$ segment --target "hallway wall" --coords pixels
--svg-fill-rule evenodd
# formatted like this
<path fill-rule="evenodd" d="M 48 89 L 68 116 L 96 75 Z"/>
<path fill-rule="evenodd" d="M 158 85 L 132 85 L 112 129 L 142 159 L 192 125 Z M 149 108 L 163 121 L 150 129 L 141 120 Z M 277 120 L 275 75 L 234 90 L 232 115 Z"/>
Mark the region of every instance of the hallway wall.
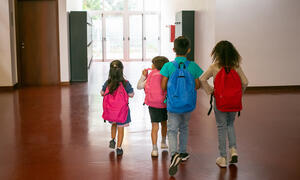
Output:
<path fill-rule="evenodd" d="M 59 21 L 59 34 L 60 40 L 59 38 L 60 50 L 60 70 L 61 82 L 68 82 L 70 81 L 69 56 L 69 43 L 68 22 L 67 2 L 67 0 L 60 0 L 58 1 Z"/>
<path fill-rule="evenodd" d="M 299 73 L 298 68 L 300 64 L 298 53 L 300 49 L 298 42 L 300 42 L 300 25 L 299 21 L 300 17 L 299 9 L 300 5 L 300 1 L 294 0 L 287 1 L 275 0 L 260 1 L 246 0 L 241 1 L 231 0 L 224 1 L 220 0 L 189 0 L 185 1 L 177 0 L 162 0 L 162 54 L 173 60 L 175 55 L 172 50 L 173 44 L 169 42 L 169 29 L 166 25 L 174 24 L 175 20 L 175 13 L 181 10 L 196 10 L 195 25 L 195 60 L 205 71 L 211 62 L 210 53 L 215 43 L 220 40 L 225 39 L 232 41 L 240 52 L 243 58 L 243 67 L 245 72 L 248 76 L 251 86 L 300 85 Z M 9 10 L 9 0 L 2 0 L 0 4 L 0 86 L 12 86 L 14 82 L 13 70 L 17 68 L 13 63 L 11 49 Z M 61 81 L 65 82 L 69 81 L 68 23 L 66 10 L 67 8 L 67 0 L 59 0 L 59 13 L 60 59 Z"/>
<path fill-rule="evenodd" d="M 1 0 L 0 3 L 0 40 L 1 38 L 0 45 L 0 86 L 13 86 L 12 67 L 12 58 L 11 49 L 10 28 L 10 18 L 9 5 L 9 1 L 7 0 Z"/>
<path fill-rule="evenodd" d="M 300 48 L 299 44 L 300 40 L 299 31 L 300 33 L 300 1 L 296 0 L 283 1 L 281 0 L 268 0 L 264 1 L 254 0 L 245 0 L 241 1 L 233 0 L 216 0 L 216 41 L 226 39 L 233 42 L 236 46 L 243 58 L 243 67 L 245 72 L 249 79 L 251 86 L 270 86 L 293 85 L 300 85 L 299 70 L 300 64 L 300 60 L 299 56 Z"/>
<path fill-rule="evenodd" d="M 192 0 L 188 1 L 174 0 L 163 0 L 161 7 L 162 11 L 161 12 L 161 16 L 162 30 L 161 28 L 162 36 L 162 55 L 167 56 L 171 60 L 175 58 L 175 54 L 173 51 L 173 43 L 170 42 L 170 30 L 167 26 L 175 23 L 175 13 L 184 10 L 195 10 L 195 61 L 202 67 L 207 68 L 210 61 L 208 55 L 210 50 L 214 43 L 214 18 L 213 14 L 214 10 L 214 4 L 215 0 Z"/>

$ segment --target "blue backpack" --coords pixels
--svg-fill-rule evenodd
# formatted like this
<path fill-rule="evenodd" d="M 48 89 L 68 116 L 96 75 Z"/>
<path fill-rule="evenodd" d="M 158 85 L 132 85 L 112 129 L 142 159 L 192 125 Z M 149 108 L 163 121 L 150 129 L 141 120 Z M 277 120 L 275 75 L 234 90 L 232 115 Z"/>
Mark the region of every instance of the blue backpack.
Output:
<path fill-rule="evenodd" d="M 189 61 L 182 62 L 178 64 L 176 61 L 171 62 L 173 63 L 176 68 L 175 72 L 173 72 L 168 81 L 167 88 L 167 109 L 169 112 L 176 113 L 181 113 L 190 112 L 194 110 L 196 106 L 196 102 L 197 94 L 195 87 L 195 82 L 194 78 L 190 72 L 188 71 L 188 67 L 190 63 Z"/>

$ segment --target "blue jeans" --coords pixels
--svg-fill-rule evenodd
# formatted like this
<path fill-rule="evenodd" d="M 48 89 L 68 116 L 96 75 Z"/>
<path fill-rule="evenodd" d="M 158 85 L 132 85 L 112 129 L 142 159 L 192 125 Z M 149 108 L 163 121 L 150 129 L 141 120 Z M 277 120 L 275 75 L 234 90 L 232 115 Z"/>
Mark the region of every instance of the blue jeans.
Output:
<path fill-rule="evenodd" d="M 219 111 L 216 107 L 216 105 L 214 105 L 214 109 L 216 121 L 218 132 L 218 140 L 219 146 L 220 156 L 225 157 L 227 157 L 226 148 L 226 140 L 228 135 L 229 147 L 229 148 L 233 148 L 232 147 L 236 148 L 236 139 L 234 126 L 234 122 L 236 114 L 236 112 L 223 112 Z"/>
<path fill-rule="evenodd" d="M 186 113 L 180 113 L 180 114 L 168 112 L 168 129 L 167 129 L 169 145 L 169 151 L 171 156 L 178 152 L 181 153 L 186 153 L 186 149 L 188 136 L 188 125 L 190 118 L 191 113 L 190 112 Z M 179 151 L 178 148 L 178 131 L 179 133 Z"/>

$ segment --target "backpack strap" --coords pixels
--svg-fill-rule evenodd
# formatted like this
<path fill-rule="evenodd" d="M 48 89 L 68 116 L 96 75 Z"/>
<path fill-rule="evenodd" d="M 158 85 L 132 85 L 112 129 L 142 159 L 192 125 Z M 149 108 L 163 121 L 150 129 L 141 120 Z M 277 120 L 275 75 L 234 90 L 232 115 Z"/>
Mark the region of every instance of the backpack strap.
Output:
<path fill-rule="evenodd" d="M 177 60 L 172 61 L 172 62 L 176 69 L 177 67 L 178 69 L 179 64 L 175 61 Z"/>
<path fill-rule="evenodd" d="M 210 101 L 210 108 L 208 112 L 208 117 L 210 115 L 213 107 L 213 94 L 211 94 Z M 239 110 L 238 115 L 239 118 L 241 113 L 241 112 Z"/>
<path fill-rule="evenodd" d="M 212 101 L 213 103 L 213 94 L 211 94 L 210 101 L 210 108 L 208 112 L 208 117 L 210 115 L 213 107 Z"/>
<path fill-rule="evenodd" d="M 173 61 L 172 62 L 177 69 L 179 69 L 181 64 L 183 64 L 183 68 L 185 69 L 189 66 L 190 62 L 191 61 L 186 60 L 185 62 L 177 63 L 177 61 L 175 60 Z"/>
<path fill-rule="evenodd" d="M 188 61 L 187 59 L 184 63 L 186 67 L 187 69 L 190 63 L 189 59 Z"/>

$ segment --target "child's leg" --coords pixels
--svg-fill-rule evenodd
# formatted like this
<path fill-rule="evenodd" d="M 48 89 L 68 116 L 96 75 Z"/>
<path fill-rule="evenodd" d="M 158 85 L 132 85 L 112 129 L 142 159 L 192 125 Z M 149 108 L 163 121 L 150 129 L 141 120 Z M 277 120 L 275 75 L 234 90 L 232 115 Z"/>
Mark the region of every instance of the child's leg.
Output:
<path fill-rule="evenodd" d="M 179 152 L 182 153 L 186 153 L 186 149 L 188 137 L 188 127 L 191 114 L 190 112 L 186 113 L 185 113 L 181 115 L 181 121 L 179 127 Z"/>
<path fill-rule="evenodd" d="M 167 128 L 167 121 L 162 121 L 161 124 L 161 128 L 162 142 L 165 143 L 166 143 Z"/>
<path fill-rule="evenodd" d="M 151 136 L 153 147 L 154 148 L 155 146 L 157 150 L 157 136 L 159 128 L 159 123 L 152 122 L 152 127 Z"/>
<path fill-rule="evenodd" d="M 229 148 L 236 148 L 236 138 L 235 133 L 234 124 L 236 113 L 237 112 L 230 112 L 229 114 L 228 112 L 227 125 L 227 129 L 228 129 L 227 131 L 229 143 Z"/>
<path fill-rule="evenodd" d="M 117 147 L 120 148 L 121 147 L 124 135 L 124 127 L 118 127 L 118 134 Z"/>
<path fill-rule="evenodd" d="M 226 158 L 227 156 L 226 149 L 226 145 L 227 127 L 227 116 L 226 112 L 222 112 L 216 109 L 216 105 L 214 108 L 216 121 L 218 133 L 218 138 L 219 148 L 220 156 Z"/>
<path fill-rule="evenodd" d="M 114 123 L 113 125 L 112 123 L 111 130 L 111 138 L 114 139 L 116 138 L 117 126 L 118 125 Z"/>
<path fill-rule="evenodd" d="M 178 127 L 179 127 L 180 119 L 180 115 L 173 113 L 169 112 L 168 115 L 169 119 L 167 120 L 169 121 L 167 125 L 167 130 L 169 146 L 169 150 L 171 157 L 178 152 L 177 145 Z"/>

